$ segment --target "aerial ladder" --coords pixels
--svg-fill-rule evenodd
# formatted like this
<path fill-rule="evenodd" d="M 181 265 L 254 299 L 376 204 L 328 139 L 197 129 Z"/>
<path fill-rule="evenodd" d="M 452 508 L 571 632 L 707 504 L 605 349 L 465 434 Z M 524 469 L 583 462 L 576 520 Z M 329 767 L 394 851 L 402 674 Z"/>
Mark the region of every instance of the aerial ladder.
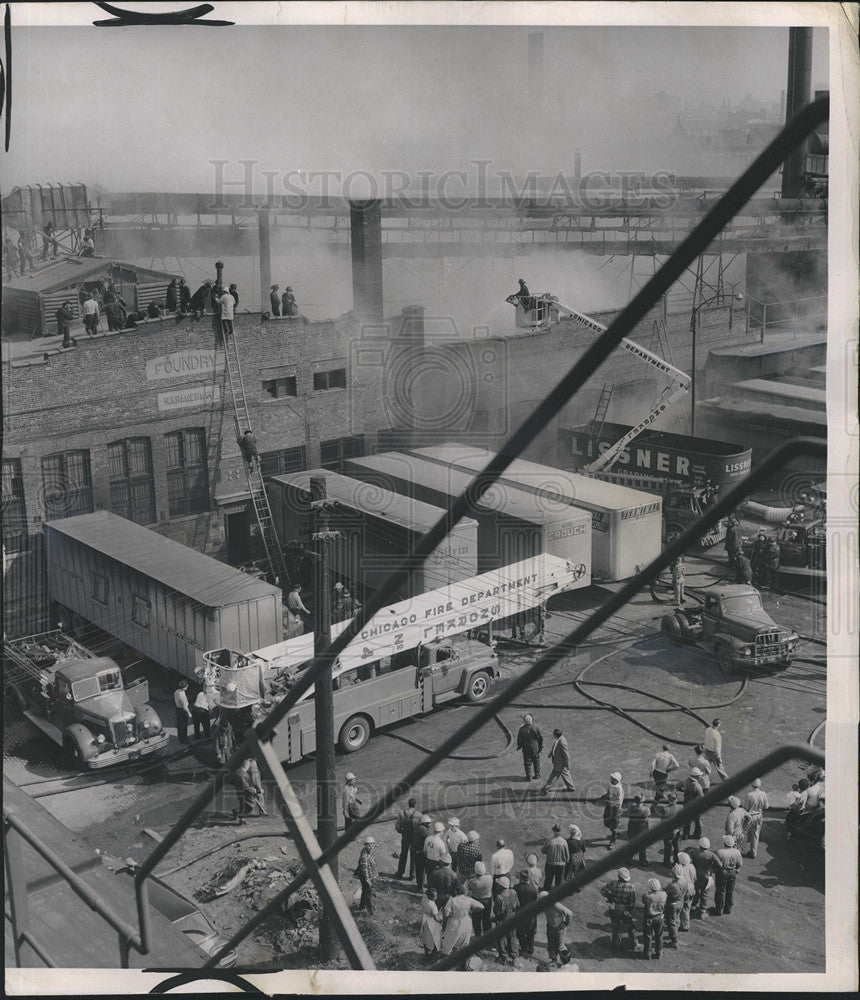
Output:
<path fill-rule="evenodd" d="M 245 466 L 250 494 L 266 557 L 273 579 L 277 580 L 282 588 L 289 585 L 289 575 L 273 518 L 258 458 L 253 467 L 246 461 Z M 248 430 L 253 431 L 244 388 L 239 350 L 235 332 L 225 333 L 221 330 L 220 343 L 224 350 L 238 439 Z"/>
<path fill-rule="evenodd" d="M 636 342 L 623 337 L 620 344 L 623 349 L 644 361 L 663 374 L 668 382 L 644 418 L 629 430 L 597 458 L 578 470 L 585 474 L 606 473 L 629 443 L 688 392 L 692 381 L 688 375 Z M 516 293 L 506 299 L 516 309 L 516 324 L 517 328 L 546 329 L 564 319 L 573 319 L 598 333 L 603 333 L 608 328 L 589 316 L 565 306 L 553 295 L 545 293 L 524 298 Z M 601 394 L 601 403 L 606 400 L 601 420 L 602 427 L 611 394 L 611 389 L 607 383 Z"/>

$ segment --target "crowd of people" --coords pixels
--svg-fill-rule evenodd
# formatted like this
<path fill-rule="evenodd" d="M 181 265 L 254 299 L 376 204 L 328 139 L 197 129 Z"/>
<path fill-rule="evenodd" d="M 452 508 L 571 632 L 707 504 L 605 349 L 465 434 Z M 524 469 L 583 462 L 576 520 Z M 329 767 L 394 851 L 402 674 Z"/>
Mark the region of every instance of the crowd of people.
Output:
<path fill-rule="evenodd" d="M 714 719 L 684 767 L 666 743 L 654 755 L 649 767 L 650 805 L 641 792 L 627 796 L 620 771 L 611 773 L 602 799 L 605 835 L 586 840 L 579 824 L 555 822 L 538 854 L 529 852 L 519 862 L 503 837 L 491 838 L 488 850 L 478 829 L 464 830 L 457 815 L 442 820 L 422 811 L 413 796 L 394 821 L 400 845 L 394 879 L 411 879 L 421 897 L 417 939 L 428 961 L 440 955 L 450 955 L 588 866 L 588 851 L 601 840 L 609 851 L 623 833 L 631 841 L 652 826 L 671 818 L 709 789 L 713 781 L 726 779 L 719 719 Z M 606 914 L 613 952 L 658 960 L 665 948 L 678 948 L 681 934 L 691 931 L 691 921 L 731 914 L 740 901 L 736 899 L 737 880 L 746 858 L 756 859 L 769 799 L 757 777 L 743 797 L 729 796 L 726 818 L 713 846 L 710 838 L 703 835 L 701 819 L 674 827 L 662 841 L 662 861 L 649 861 L 646 847 L 639 850 L 634 861 L 642 870 L 662 865 L 667 875 L 644 871 L 639 885 L 628 867 L 620 868 L 598 888 L 608 905 Z M 786 838 L 792 839 L 804 818 L 824 808 L 824 771 L 815 771 L 794 788 L 787 803 Z M 548 963 L 559 967 L 570 962 L 569 931 L 574 910 L 558 901 L 544 913 Z M 534 957 L 538 919 L 532 917 L 495 943 L 499 961 Z M 525 715 L 517 739 L 527 780 L 539 779 L 544 740 L 531 715 Z M 356 874 L 361 884 L 360 909 L 373 913 L 375 886 L 379 877 L 375 838 L 366 837 Z M 363 815 L 355 775 L 347 774 L 342 799 L 343 820 L 348 828 Z M 549 756 L 555 773 L 569 775 L 569 762 L 559 757 L 560 730 L 556 730 Z M 641 932 L 641 950 L 637 938 L 637 925 Z M 693 841 L 684 851 L 682 841 Z"/>
<path fill-rule="evenodd" d="M 764 531 L 760 529 L 748 555 L 745 551 L 738 518 L 733 514 L 728 518 L 725 540 L 725 547 L 729 568 L 735 571 L 737 583 L 752 585 L 776 591 L 781 557 L 779 542 L 775 536 L 767 537 Z"/>

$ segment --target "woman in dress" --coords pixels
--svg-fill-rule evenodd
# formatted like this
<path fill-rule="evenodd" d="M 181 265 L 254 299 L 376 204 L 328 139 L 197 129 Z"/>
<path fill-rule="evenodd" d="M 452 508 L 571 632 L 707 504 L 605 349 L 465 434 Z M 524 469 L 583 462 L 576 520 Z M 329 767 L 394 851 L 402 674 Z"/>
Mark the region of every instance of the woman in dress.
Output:
<path fill-rule="evenodd" d="M 442 935 L 441 923 L 442 917 L 436 904 L 436 893 L 434 889 L 428 888 L 425 896 L 421 902 L 421 911 L 422 915 L 419 939 L 428 960 L 438 953 L 441 945 Z"/>
<path fill-rule="evenodd" d="M 471 941 L 473 934 L 473 927 L 471 916 L 473 910 L 483 909 L 483 903 L 462 893 L 449 899 L 444 909 L 445 925 L 442 936 L 440 952 L 444 955 L 449 955 L 461 948 L 465 947 Z"/>

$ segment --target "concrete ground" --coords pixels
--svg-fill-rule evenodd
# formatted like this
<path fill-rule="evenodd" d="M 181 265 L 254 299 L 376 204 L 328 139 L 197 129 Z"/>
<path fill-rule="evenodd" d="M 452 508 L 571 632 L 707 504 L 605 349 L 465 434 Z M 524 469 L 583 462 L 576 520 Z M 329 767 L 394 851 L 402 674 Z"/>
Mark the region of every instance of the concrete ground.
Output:
<path fill-rule="evenodd" d="M 670 643 L 659 634 L 659 619 L 665 608 L 643 593 L 592 638 L 596 644 L 571 651 L 542 681 L 462 745 L 460 760 L 447 759 L 414 788 L 420 806 L 436 818 L 459 817 L 463 830 L 478 829 L 486 858 L 501 835 L 515 853 L 515 870 L 550 837 L 553 822 L 579 824 L 587 842 L 587 858 L 598 858 L 608 850 L 600 805 L 587 801 L 603 794 L 611 771 L 620 770 L 628 795 L 639 788 L 650 799 L 648 772 L 654 754 L 666 740 L 686 771 L 690 745 L 701 739 L 705 723 L 717 716 L 722 720 L 725 765 L 730 773 L 784 742 L 805 742 L 825 717 L 826 669 L 822 646 L 805 640 L 793 665 L 772 675 L 742 679 L 723 676 L 711 653 Z M 744 860 L 732 916 L 696 921 L 677 950 L 664 951 L 659 971 L 740 973 L 822 971 L 824 964 L 824 861 L 822 852 L 802 842 L 783 843 L 781 812 L 772 812 L 765 822 L 759 858 Z M 186 754 L 135 775 L 75 779 L 62 769 L 57 749 L 20 721 L 7 731 L 6 775 L 32 793 L 59 819 L 108 854 L 144 858 L 154 843 L 143 828 L 164 832 L 193 798 L 215 761 L 211 745 L 192 746 Z M 230 874 L 251 857 L 273 871 L 296 859 L 270 794 L 268 818 L 253 819 L 240 829 L 230 815 L 236 796 L 230 788 L 200 825 L 188 833 L 161 866 L 171 883 L 190 895 Z M 393 878 L 399 839 L 390 816 L 374 826 L 380 869 L 376 915 L 356 917 L 379 968 L 419 968 L 423 961 L 417 939 L 420 897 L 413 884 Z M 360 795 L 366 805 L 424 757 L 424 753 L 468 720 L 474 709 L 457 703 L 376 734 L 363 750 L 336 760 L 339 781 L 348 769 L 358 776 Z M 549 745 L 552 728 L 562 727 L 570 744 L 575 792 L 538 795 L 539 782 L 525 782 L 521 761 L 510 741 L 526 711 L 532 712 Z M 570 937 L 573 960 L 582 971 L 642 970 L 642 958 L 612 954 L 605 905 L 595 882 L 567 901 L 574 914 Z M 295 937 L 286 942 L 272 921 L 239 948 L 240 962 L 297 968 L 316 964 L 312 948 Z M 823 605 L 804 596 L 763 593 L 764 605 L 776 621 L 810 637 L 823 636 Z M 240 888 L 200 906 L 225 936 L 262 904 Z M 562 597 L 547 624 L 549 640 L 564 634 L 606 595 L 592 588 Z M 790 763 L 762 778 L 772 806 L 782 806 L 791 784 L 804 774 L 805 765 Z M 688 559 L 688 586 L 708 586 L 725 573 L 721 547 L 702 560 Z M 627 685 L 635 690 L 585 686 L 587 692 L 627 710 L 635 722 L 595 705 L 573 688 L 572 681 L 590 663 L 587 681 Z M 314 813 L 314 763 L 311 759 L 287 770 L 311 819 Z M 651 848 L 646 866 L 628 862 L 640 897 L 649 877 L 669 878 L 657 848 Z M 534 661 L 535 650 L 499 648 L 504 682 Z M 352 844 L 340 856 L 340 884 L 348 900 L 353 898 L 358 847 Z M 720 806 L 704 818 L 704 833 L 719 847 L 726 809 Z M 693 713 L 669 710 L 643 693 L 648 691 L 687 706 Z M 545 962 L 545 923 L 539 919 L 537 958 Z M 234 838 L 268 834 L 232 844 Z M 534 970 L 534 960 L 518 964 Z M 181 748 L 172 740 L 169 754 Z"/>

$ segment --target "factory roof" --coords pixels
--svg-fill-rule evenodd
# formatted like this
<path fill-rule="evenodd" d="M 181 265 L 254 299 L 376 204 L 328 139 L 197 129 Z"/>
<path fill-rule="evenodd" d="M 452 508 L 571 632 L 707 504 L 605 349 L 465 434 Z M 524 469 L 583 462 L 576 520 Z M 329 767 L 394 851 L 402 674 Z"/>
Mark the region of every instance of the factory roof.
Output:
<path fill-rule="evenodd" d="M 413 483 L 422 488 L 436 491 L 452 499 L 463 493 L 474 479 L 474 473 L 442 464 L 415 453 L 387 453 L 350 460 L 355 464 L 383 477 L 390 476 Z M 572 511 L 569 504 L 535 496 L 518 488 L 512 483 L 501 481 L 492 485 L 481 498 L 477 505 L 484 510 L 490 510 L 534 524 L 554 524 L 562 518 L 570 520 Z M 563 485 L 553 482 L 557 492 L 563 495 Z"/>
<path fill-rule="evenodd" d="M 310 488 L 310 477 L 325 477 L 327 496 L 342 505 L 413 531 L 425 532 L 435 525 L 443 515 L 443 510 L 433 505 L 409 498 L 395 492 L 371 486 L 356 479 L 323 469 L 313 470 L 268 477 L 268 481 L 279 483 L 307 492 Z M 474 521 L 465 518 L 465 524 L 475 525 Z"/>
<path fill-rule="evenodd" d="M 53 261 L 36 269 L 4 281 L 4 288 L 39 293 L 46 293 L 83 282 L 97 275 L 116 268 L 124 268 L 135 272 L 140 275 L 158 277 L 174 277 L 171 274 L 106 257 L 90 257 L 84 258 L 67 256 L 57 258 Z"/>
<path fill-rule="evenodd" d="M 827 427 L 826 411 L 804 407 L 792 406 L 766 400 L 758 400 L 735 398 L 705 400 L 702 405 L 707 408 L 712 408 L 736 419 L 746 421 L 752 418 L 761 418 L 765 421 L 778 424 L 803 425 L 822 429 Z"/>
<path fill-rule="evenodd" d="M 106 510 L 47 522 L 44 526 L 46 533 L 53 532 L 75 540 L 108 557 L 208 607 L 220 607 L 271 596 L 281 597 L 280 589 L 147 528 Z"/>
<path fill-rule="evenodd" d="M 826 389 L 817 386 L 792 384 L 770 379 L 752 379 L 733 383 L 732 387 L 732 398 L 738 398 L 750 392 L 795 402 L 802 407 L 812 405 L 823 408 L 826 404 Z"/>
<path fill-rule="evenodd" d="M 824 346 L 827 342 L 826 332 L 803 332 L 781 331 L 768 334 L 765 342 L 749 342 L 710 348 L 710 355 L 724 357 L 751 357 L 763 355 L 783 353 L 790 350 L 820 345 Z"/>
<path fill-rule="evenodd" d="M 545 489 L 559 494 L 563 503 L 610 510 L 621 510 L 639 506 L 654 499 L 651 494 L 572 472 L 517 458 L 508 467 L 500 478 L 500 482 L 527 489 Z M 485 468 L 493 455 L 485 449 L 450 443 L 445 445 L 416 449 L 410 453 L 447 465 L 453 464 L 467 471 L 469 477 Z"/>

